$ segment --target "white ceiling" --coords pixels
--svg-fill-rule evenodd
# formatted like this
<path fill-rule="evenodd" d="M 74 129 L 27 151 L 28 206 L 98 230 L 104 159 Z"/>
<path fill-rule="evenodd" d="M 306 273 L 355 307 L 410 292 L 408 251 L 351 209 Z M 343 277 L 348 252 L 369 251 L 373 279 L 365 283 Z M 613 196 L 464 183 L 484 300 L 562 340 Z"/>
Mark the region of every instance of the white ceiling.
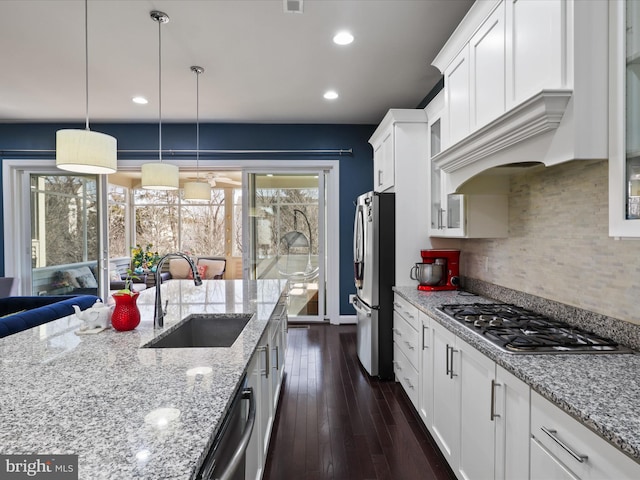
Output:
<path fill-rule="evenodd" d="M 206 70 L 200 77 L 200 122 L 323 123 L 377 124 L 389 108 L 415 108 L 441 77 L 431 62 L 470 6 L 473 0 L 304 0 L 302 14 L 284 13 L 283 0 L 89 0 L 89 113 L 91 122 L 154 122 L 158 120 L 158 24 L 149 17 L 150 10 L 161 10 L 169 15 L 170 22 L 162 26 L 162 121 L 193 122 L 196 116 L 196 75 L 190 71 L 190 65 L 201 65 Z M 80 0 L 0 0 L 0 122 L 85 121 L 84 1 Z M 356 36 L 353 45 L 341 47 L 333 44 L 331 38 L 340 29 L 348 29 Z M 131 97 L 144 94 L 150 101 L 146 107 L 132 104 Z M 321 96 L 327 89 L 335 89 L 341 97 L 329 102 Z"/>

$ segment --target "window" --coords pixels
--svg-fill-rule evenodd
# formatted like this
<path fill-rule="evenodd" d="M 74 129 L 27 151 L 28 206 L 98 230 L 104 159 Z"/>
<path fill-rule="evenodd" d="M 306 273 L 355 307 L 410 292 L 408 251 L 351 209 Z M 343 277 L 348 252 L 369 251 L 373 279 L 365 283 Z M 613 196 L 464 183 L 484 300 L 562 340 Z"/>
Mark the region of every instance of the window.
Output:
<path fill-rule="evenodd" d="M 153 249 L 161 254 L 176 251 L 187 251 L 197 255 L 211 256 L 242 255 L 242 192 L 241 188 L 213 188 L 210 202 L 184 200 L 179 192 L 138 189 L 132 190 L 132 201 L 130 206 L 128 201 L 129 189 L 116 185 L 109 185 L 109 249 L 111 258 L 130 256 L 130 248 L 134 245 L 153 245 Z M 131 207 L 134 221 L 131 231 L 135 232 L 134 238 L 129 242 L 127 213 Z"/>

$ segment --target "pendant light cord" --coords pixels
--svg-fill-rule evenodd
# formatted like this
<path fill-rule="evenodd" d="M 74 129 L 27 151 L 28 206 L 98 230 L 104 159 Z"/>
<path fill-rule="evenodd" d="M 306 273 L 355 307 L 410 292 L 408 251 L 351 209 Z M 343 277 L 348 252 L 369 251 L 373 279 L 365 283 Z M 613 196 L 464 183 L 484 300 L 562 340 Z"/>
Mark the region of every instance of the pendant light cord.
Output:
<path fill-rule="evenodd" d="M 158 83 L 159 85 L 159 161 L 162 162 L 162 74 L 162 53 L 161 29 L 162 21 L 158 21 L 159 37 L 159 63 L 158 61 L 159 67 Z"/>
<path fill-rule="evenodd" d="M 199 78 L 201 71 L 196 69 L 196 120 L 197 124 L 196 141 L 196 171 L 197 177 L 195 178 L 199 181 L 199 143 L 200 138 L 199 119 Z"/>
<path fill-rule="evenodd" d="M 84 11 L 85 15 L 85 96 L 86 116 L 86 120 L 85 129 L 90 131 L 89 124 L 89 72 L 88 37 L 88 0 L 85 0 L 85 7 Z"/>

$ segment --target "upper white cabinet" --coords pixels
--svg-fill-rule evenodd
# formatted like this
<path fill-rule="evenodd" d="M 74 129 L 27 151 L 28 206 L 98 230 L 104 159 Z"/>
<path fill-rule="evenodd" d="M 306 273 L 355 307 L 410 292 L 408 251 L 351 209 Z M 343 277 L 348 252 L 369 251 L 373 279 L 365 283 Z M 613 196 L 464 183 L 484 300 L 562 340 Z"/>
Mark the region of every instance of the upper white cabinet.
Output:
<path fill-rule="evenodd" d="M 470 93 L 469 89 L 470 85 L 469 77 L 470 73 L 469 62 L 469 49 L 466 45 L 454 59 L 444 72 L 445 90 L 445 107 L 447 114 L 445 117 L 447 127 L 445 133 L 449 143 L 454 143 L 460 140 L 469 134 L 470 126 L 470 116 L 469 103 Z"/>
<path fill-rule="evenodd" d="M 617 1 L 610 3 L 610 33 L 609 130 L 609 235 L 617 237 L 640 237 L 640 2 L 634 1 L 625 2 Z"/>
<path fill-rule="evenodd" d="M 463 238 L 502 238 L 508 236 L 508 185 L 504 183 L 498 184 L 493 178 L 490 185 L 486 185 L 486 180 L 482 180 L 483 188 L 469 188 L 482 182 L 479 178 L 471 180 L 462 193 L 449 193 L 449 174 L 441 170 L 432 159 L 440 153 L 442 133 L 442 121 L 445 104 L 444 91 L 440 91 L 425 108 L 428 124 L 429 150 L 428 186 L 429 184 L 429 236 L 434 237 Z M 486 191 L 493 191 L 488 195 Z"/>
<path fill-rule="evenodd" d="M 424 109 L 390 109 L 369 140 L 374 150 L 374 191 L 395 192 L 395 286 L 416 286 L 415 280 L 410 278 L 410 269 L 415 263 L 420 261 L 420 249 L 429 248 L 428 237 L 428 221 L 429 213 L 425 207 L 429 204 L 428 171 L 428 146 L 427 119 Z"/>
<path fill-rule="evenodd" d="M 445 76 L 442 149 L 432 160 L 441 171 L 449 176 L 447 193 L 456 193 L 459 187 L 476 175 L 490 168 L 511 163 L 538 161 L 548 166 L 575 159 L 604 159 L 607 155 L 607 7 L 606 0 L 577 1 L 573 0 L 484 0 L 475 3 L 432 63 Z"/>
<path fill-rule="evenodd" d="M 504 4 L 500 4 L 490 15 L 470 40 L 469 45 L 471 75 L 474 80 L 469 86 L 470 96 L 469 101 L 471 128 L 475 130 L 487 124 L 502 114 L 505 110 L 505 20 L 505 11 Z"/>
<path fill-rule="evenodd" d="M 426 116 L 424 110 L 418 109 L 390 109 L 368 142 L 373 146 L 374 156 L 374 190 L 379 192 L 396 190 L 396 172 L 400 169 L 411 169 L 422 163 L 426 167 Z"/>

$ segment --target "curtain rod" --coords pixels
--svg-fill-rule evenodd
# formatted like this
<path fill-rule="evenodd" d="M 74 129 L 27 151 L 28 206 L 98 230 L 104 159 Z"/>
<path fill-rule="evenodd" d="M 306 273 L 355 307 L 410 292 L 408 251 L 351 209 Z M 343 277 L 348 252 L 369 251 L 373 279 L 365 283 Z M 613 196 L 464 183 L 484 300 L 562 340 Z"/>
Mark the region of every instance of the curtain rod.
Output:
<path fill-rule="evenodd" d="M 294 154 L 334 155 L 344 156 L 342 155 L 353 155 L 353 148 L 347 149 L 330 149 L 324 150 L 320 149 L 278 150 L 260 149 L 234 150 L 199 150 L 199 154 Z M 0 149 L 0 153 L 4 154 L 9 153 L 21 153 L 36 154 L 55 153 L 55 149 Z M 172 155 L 195 155 L 197 151 L 192 149 L 180 149 L 176 150 L 170 149 L 163 149 L 162 153 Z M 158 154 L 160 150 L 118 150 L 118 154 Z"/>

